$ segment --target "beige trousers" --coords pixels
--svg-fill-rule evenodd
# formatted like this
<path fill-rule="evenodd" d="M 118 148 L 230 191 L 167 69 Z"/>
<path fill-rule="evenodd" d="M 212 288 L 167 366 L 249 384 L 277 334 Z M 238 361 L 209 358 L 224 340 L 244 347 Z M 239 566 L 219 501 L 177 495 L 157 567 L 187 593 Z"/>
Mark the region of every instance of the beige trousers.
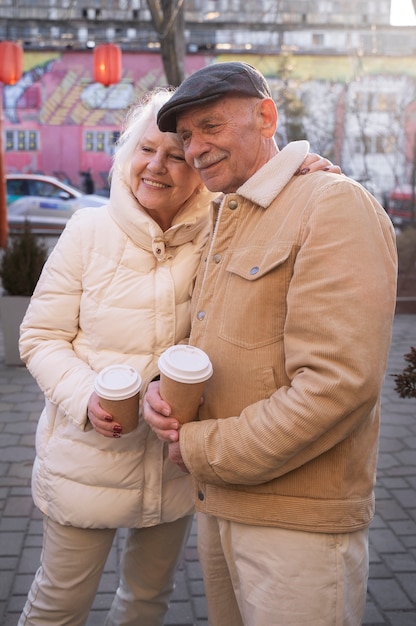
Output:
<path fill-rule="evenodd" d="M 244 525 L 198 513 L 198 546 L 207 597 L 209 626 L 361 626 L 365 606 L 368 571 L 368 529 L 351 533 L 339 534 L 309 533 L 270 527 Z"/>
<path fill-rule="evenodd" d="M 45 517 L 41 563 L 31 587 L 18 626 L 85 626 L 116 531 L 112 529 L 84 529 L 61 525 Z M 141 529 L 130 529 L 127 534 L 126 541 L 120 566 L 121 572 L 120 583 L 105 625 L 112 626 L 162 626 L 174 584 L 174 575 L 192 523 L 192 516 L 187 516 L 174 522 Z"/>

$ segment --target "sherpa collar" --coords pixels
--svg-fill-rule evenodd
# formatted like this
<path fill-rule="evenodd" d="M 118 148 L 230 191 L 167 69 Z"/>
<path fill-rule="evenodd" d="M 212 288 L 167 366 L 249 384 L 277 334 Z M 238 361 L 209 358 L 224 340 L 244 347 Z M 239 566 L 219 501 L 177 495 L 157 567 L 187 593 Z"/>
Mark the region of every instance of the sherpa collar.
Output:
<path fill-rule="evenodd" d="M 262 167 L 237 190 L 238 194 L 255 203 L 264 208 L 268 207 L 274 199 L 283 189 L 293 176 L 296 171 L 301 165 L 305 159 L 309 151 L 309 142 L 305 140 L 290 143 Z"/>

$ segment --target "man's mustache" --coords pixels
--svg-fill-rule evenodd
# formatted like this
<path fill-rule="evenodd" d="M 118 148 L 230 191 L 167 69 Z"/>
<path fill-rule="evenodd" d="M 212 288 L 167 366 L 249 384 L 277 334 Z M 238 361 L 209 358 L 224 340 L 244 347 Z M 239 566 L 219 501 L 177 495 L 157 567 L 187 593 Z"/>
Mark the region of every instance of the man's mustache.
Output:
<path fill-rule="evenodd" d="M 217 152 L 214 154 L 210 153 L 199 157 L 195 157 L 193 160 L 193 167 L 196 169 L 202 169 L 214 164 L 222 160 L 227 156 L 225 152 Z"/>

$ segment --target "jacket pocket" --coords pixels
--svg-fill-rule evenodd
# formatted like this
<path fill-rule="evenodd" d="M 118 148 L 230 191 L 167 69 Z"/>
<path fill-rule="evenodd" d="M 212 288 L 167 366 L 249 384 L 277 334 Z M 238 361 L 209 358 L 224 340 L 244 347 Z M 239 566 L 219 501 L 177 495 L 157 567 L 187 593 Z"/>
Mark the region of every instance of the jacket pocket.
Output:
<path fill-rule="evenodd" d="M 222 296 L 219 334 L 222 339 L 239 346 L 250 349 L 258 348 L 276 342 L 282 336 L 286 312 L 286 297 L 293 270 L 293 264 L 296 252 L 291 242 L 280 245 L 259 246 L 233 252 L 227 264 L 225 272 L 225 290 Z"/>

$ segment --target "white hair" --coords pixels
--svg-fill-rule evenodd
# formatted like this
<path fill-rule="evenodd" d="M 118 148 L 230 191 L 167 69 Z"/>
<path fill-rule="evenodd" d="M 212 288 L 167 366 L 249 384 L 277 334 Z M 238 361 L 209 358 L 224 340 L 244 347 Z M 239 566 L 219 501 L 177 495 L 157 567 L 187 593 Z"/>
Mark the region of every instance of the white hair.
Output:
<path fill-rule="evenodd" d="M 109 175 L 110 179 L 116 169 L 126 181 L 129 178 L 130 166 L 133 154 L 140 140 L 148 126 L 152 122 L 156 122 L 158 110 L 172 97 L 174 90 L 166 88 L 162 88 L 150 92 L 141 99 L 138 104 L 132 107 L 129 111 L 125 119 L 123 129 L 117 142 L 112 166 Z"/>

